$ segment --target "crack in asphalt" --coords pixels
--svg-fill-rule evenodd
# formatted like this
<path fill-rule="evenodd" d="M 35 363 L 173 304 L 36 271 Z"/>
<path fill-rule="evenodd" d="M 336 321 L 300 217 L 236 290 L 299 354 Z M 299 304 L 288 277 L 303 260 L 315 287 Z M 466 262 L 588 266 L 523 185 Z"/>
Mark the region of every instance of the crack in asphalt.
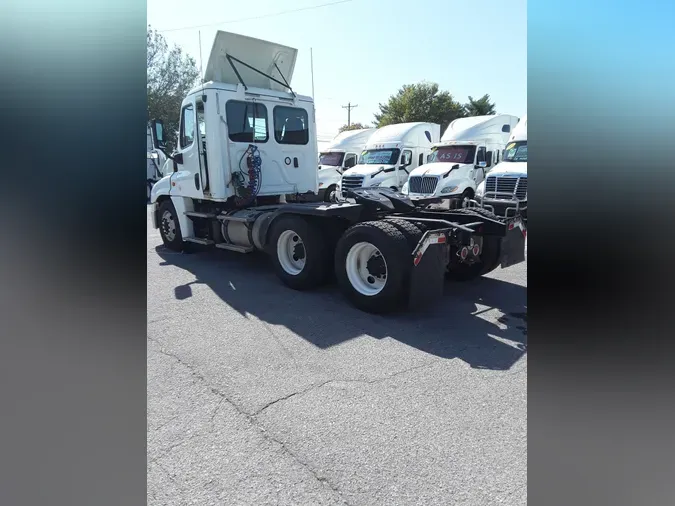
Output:
<path fill-rule="evenodd" d="M 252 416 L 257 416 L 270 407 L 278 403 L 289 399 L 296 396 L 304 394 L 323 387 L 332 383 L 349 383 L 374 384 L 383 382 L 398 376 L 415 370 L 424 368 L 428 366 L 441 361 L 442 360 L 430 360 L 423 364 L 402 370 L 390 375 L 369 380 L 357 379 L 330 379 L 317 384 L 314 384 L 305 389 L 292 393 L 277 399 L 270 402 L 255 412 Z"/>
<path fill-rule="evenodd" d="M 156 343 L 159 347 L 159 352 L 164 355 L 172 358 L 182 365 L 187 368 L 191 375 L 200 380 L 207 386 L 212 393 L 222 398 L 212 415 L 212 422 L 223 402 L 227 402 L 254 427 L 259 431 L 263 438 L 280 446 L 282 450 L 292 458 L 296 462 L 307 470 L 322 486 L 327 487 L 339 496 L 339 499 L 347 506 L 352 506 L 342 495 L 337 486 L 331 483 L 327 478 L 318 475 L 316 471 L 288 448 L 284 442 L 272 436 L 258 421 L 255 416 L 248 413 L 231 400 L 225 394 L 209 384 L 205 377 L 201 374 L 190 364 L 182 360 L 179 356 L 164 349 L 161 342 L 153 338 L 148 337 L 148 340 Z M 175 482 L 168 472 L 159 464 L 159 460 L 166 457 L 171 450 L 201 435 L 194 435 L 170 447 L 160 455 L 152 459 L 151 462 L 159 466 L 162 470 L 166 472 L 170 479 Z"/>

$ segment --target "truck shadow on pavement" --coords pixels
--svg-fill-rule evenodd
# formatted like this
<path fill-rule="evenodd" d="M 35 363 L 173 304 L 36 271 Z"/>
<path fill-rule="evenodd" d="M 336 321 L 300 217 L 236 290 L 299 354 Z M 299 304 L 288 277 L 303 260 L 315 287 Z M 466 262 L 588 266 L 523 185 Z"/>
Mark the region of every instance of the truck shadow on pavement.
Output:
<path fill-rule="evenodd" d="M 446 283 L 444 298 L 431 308 L 395 315 L 371 315 L 352 308 L 334 284 L 309 292 L 300 292 L 289 289 L 275 276 L 271 263 L 262 253 L 245 255 L 221 251 L 200 251 L 187 254 L 176 254 L 159 245 L 155 250 L 163 260 L 160 266 L 173 266 L 186 270 L 195 276 L 195 281 L 174 288 L 174 298 L 184 301 L 192 297 L 192 284 L 203 284 L 209 287 L 222 301 L 245 317 L 250 314 L 269 324 L 281 325 L 323 350 L 366 334 L 378 339 L 391 338 L 429 354 L 448 359 L 459 358 L 475 369 L 508 370 L 527 352 L 527 287 L 491 278 L 483 278 L 467 283 Z"/>

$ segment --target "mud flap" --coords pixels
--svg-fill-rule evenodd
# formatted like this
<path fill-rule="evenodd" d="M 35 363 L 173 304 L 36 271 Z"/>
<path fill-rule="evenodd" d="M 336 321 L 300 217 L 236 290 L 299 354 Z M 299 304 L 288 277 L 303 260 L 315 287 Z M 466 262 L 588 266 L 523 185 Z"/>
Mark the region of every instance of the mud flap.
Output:
<path fill-rule="evenodd" d="M 411 309 L 419 309 L 423 307 L 428 307 L 442 299 L 444 288 L 444 277 L 447 264 L 449 246 L 445 243 L 443 244 L 434 244 L 427 248 L 416 265 L 411 257 L 412 268 L 411 273 L 408 306 Z"/>
<path fill-rule="evenodd" d="M 519 218 L 509 223 L 507 231 L 501 242 L 501 247 L 500 264 L 502 269 L 525 261 L 525 250 L 526 228 Z"/>

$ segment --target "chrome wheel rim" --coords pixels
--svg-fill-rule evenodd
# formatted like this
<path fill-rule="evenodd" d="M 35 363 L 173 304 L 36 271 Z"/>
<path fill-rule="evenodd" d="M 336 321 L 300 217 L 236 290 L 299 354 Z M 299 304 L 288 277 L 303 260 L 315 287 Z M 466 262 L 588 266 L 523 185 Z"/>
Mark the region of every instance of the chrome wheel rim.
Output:
<path fill-rule="evenodd" d="M 169 242 L 173 241 L 176 237 L 176 224 L 173 216 L 171 212 L 167 210 L 162 215 L 161 221 L 162 225 L 162 231 L 165 237 Z"/>

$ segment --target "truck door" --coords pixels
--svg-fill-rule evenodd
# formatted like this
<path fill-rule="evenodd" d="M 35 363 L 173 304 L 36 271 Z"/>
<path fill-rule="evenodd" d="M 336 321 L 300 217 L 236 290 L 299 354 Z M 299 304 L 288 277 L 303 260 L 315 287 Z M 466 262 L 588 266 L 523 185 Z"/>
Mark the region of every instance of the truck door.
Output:
<path fill-rule="evenodd" d="M 196 109 L 193 97 L 191 102 L 184 105 L 181 110 L 179 134 L 176 160 L 177 170 L 172 179 L 175 185 L 171 190 L 177 192 L 186 197 L 197 198 L 203 198 L 202 184 L 200 170 L 200 155 L 196 117 Z"/>
<path fill-rule="evenodd" d="M 414 169 L 415 167 L 413 163 L 413 154 L 411 150 L 407 149 L 402 152 L 400 160 L 400 164 L 397 173 L 398 188 L 401 189 L 403 185 L 408 179 L 410 171 Z"/>
<path fill-rule="evenodd" d="M 286 193 L 293 193 L 298 186 L 311 186 L 308 176 L 308 165 L 314 165 L 314 156 L 308 157 L 310 144 L 309 132 L 310 126 L 308 111 L 303 108 L 283 105 L 276 105 L 273 109 L 274 133 L 275 141 L 281 152 L 281 157 L 279 189 Z"/>
<path fill-rule="evenodd" d="M 343 165 L 343 171 L 348 170 L 348 169 L 353 167 L 357 164 L 358 160 L 358 155 L 355 153 L 348 153 L 350 152 L 346 153 Z"/>
<path fill-rule="evenodd" d="M 208 168 L 206 127 L 205 114 L 205 105 L 200 96 L 196 101 L 197 133 L 197 146 L 199 154 L 201 188 L 204 193 L 209 193 L 210 187 Z"/>
<path fill-rule="evenodd" d="M 477 187 L 485 178 L 486 171 L 488 170 L 491 165 L 491 157 L 489 161 L 488 158 L 492 156 L 492 152 L 486 152 L 486 147 L 480 146 L 477 153 L 476 159 L 476 163 L 472 172 L 471 177 L 474 181 Z M 487 167 L 485 168 L 480 167 L 477 165 L 481 162 L 487 162 Z"/>

